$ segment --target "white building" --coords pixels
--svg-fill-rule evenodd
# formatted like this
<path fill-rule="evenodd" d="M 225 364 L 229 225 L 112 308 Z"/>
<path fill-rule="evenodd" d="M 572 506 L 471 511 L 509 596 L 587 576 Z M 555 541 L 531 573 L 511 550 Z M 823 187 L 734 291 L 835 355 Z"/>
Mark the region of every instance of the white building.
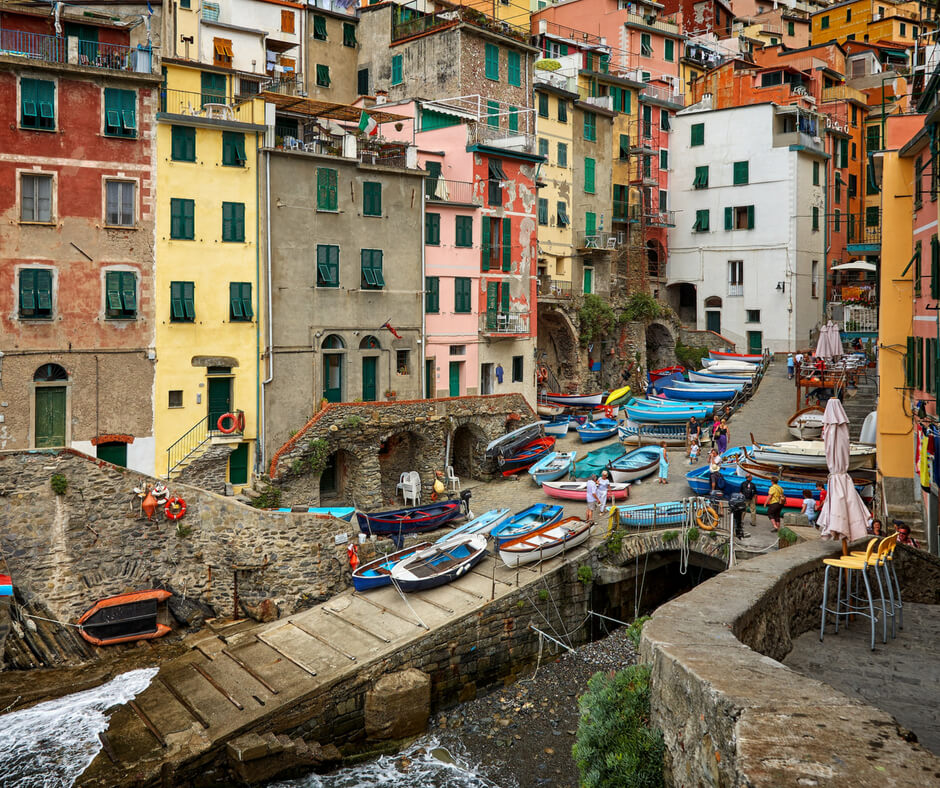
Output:
<path fill-rule="evenodd" d="M 672 131 L 671 207 L 676 211 L 675 227 L 669 230 L 668 290 L 670 301 L 685 325 L 721 334 L 741 352 L 758 350 L 785 351 L 808 345 L 810 332 L 822 318 L 825 268 L 825 156 L 819 121 L 824 117 L 801 107 L 766 104 L 711 110 L 710 98 L 676 114 Z"/>

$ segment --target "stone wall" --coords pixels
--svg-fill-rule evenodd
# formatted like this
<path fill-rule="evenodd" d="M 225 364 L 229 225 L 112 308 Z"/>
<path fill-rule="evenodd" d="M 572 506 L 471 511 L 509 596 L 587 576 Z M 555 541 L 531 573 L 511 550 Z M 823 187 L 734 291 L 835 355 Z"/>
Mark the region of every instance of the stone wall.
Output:
<path fill-rule="evenodd" d="M 220 494 L 224 495 L 227 475 L 226 471 L 229 458 L 232 453 L 239 444 L 240 440 L 225 440 L 211 439 L 205 450 L 184 464 L 173 477 L 173 482 L 189 485 Z"/>
<path fill-rule="evenodd" d="M 652 665 L 652 723 L 664 731 L 667 782 L 674 785 L 804 786 L 809 784 L 923 786 L 925 774 L 937 774 L 940 764 L 938 758 L 903 739 L 891 715 L 847 697 L 827 685 L 795 673 L 777 662 L 790 650 L 792 638 L 818 625 L 822 588 L 822 559 L 839 551 L 839 544 L 815 540 L 755 559 L 705 583 L 657 610 L 642 632 L 641 656 Z M 904 550 L 896 555 L 905 600 L 937 601 L 938 560 L 917 551 Z"/>
<path fill-rule="evenodd" d="M 699 347 L 705 347 L 711 350 L 723 350 L 729 347 L 734 348 L 734 343 L 718 334 L 713 331 L 690 329 L 683 326 L 680 331 L 679 339 L 684 345 Z"/>

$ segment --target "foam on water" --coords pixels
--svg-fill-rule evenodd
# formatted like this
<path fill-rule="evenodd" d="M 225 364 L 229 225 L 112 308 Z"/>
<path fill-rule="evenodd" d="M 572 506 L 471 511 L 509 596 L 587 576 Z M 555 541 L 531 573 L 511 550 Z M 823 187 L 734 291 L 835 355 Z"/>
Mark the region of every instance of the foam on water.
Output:
<path fill-rule="evenodd" d="M 6 788 L 68 788 L 89 764 L 102 747 L 97 734 L 107 729 L 109 709 L 132 699 L 147 687 L 158 671 L 157 667 L 130 671 L 120 675 L 104 685 L 0 716 L 0 784 Z"/>

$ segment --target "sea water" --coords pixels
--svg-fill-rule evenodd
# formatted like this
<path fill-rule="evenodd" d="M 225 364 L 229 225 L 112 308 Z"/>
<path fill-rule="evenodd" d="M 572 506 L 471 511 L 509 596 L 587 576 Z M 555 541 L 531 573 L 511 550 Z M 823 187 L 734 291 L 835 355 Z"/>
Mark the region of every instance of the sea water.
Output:
<path fill-rule="evenodd" d="M 0 716 L 0 786 L 7 788 L 68 788 L 92 761 L 102 747 L 97 733 L 107 730 L 110 709 L 131 700 L 148 686 L 159 669 L 149 668 L 130 671 L 116 677 L 106 684 Z"/>

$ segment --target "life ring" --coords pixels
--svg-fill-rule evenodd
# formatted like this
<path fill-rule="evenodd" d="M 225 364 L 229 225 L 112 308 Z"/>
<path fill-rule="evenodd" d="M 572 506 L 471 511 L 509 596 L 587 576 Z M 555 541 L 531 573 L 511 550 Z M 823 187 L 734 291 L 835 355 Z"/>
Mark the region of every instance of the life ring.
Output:
<path fill-rule="evenodd" d="M 349 564 L 351 569 L 355 570 L 359 564 L 358 549 L 358 544 L 352 543 L 347 546 L 347 553 Z"/>
<path fill-rule="evenodd" d="M 543 364 L 537 368 L 537 382 L 542 383 L 546 382 L 548 379 L 548 372 L 547 368 Z"/>
<path fill-rule="evenodd" d="M 181 519 L 186 513 L 187 509 L 185 501 L 177 496 L 168 500 L 164 508 L 164 512 L 167 519 L 174 521 Z"/>
<path fill-rule="evenodd" d="M 696 522 L 699 528 L 706 531 L 712 531 L 717 527 L 719 520 L 719 515 L 712 506 L 706 506 L 697 510 L 696 515 Z M 703 522 L 703 514 L 708 515 L 708 523 Z"/>
<path fill-rule="evenodd" d="M 605 406 L 604 411 L 605 415 L 608 419 L 612 419 L 615 417 L 614 408 L 611 406 Z"/>
<path fill-rule="evenodd" d="M 238 425 L 238 417 L 233 413 L 229 412 L 220 416 L 217 422 L 217 429 L 224 434 L 230 434 L 234 433 Z M 223 426 L 227 420 L 230 420 L 230 427 Z"/>
<path fill-rule="evenodd" d="M 239 433 L 244 433 L 246 423 L 244 411 L 237 411 L 237 428 Z"/>

